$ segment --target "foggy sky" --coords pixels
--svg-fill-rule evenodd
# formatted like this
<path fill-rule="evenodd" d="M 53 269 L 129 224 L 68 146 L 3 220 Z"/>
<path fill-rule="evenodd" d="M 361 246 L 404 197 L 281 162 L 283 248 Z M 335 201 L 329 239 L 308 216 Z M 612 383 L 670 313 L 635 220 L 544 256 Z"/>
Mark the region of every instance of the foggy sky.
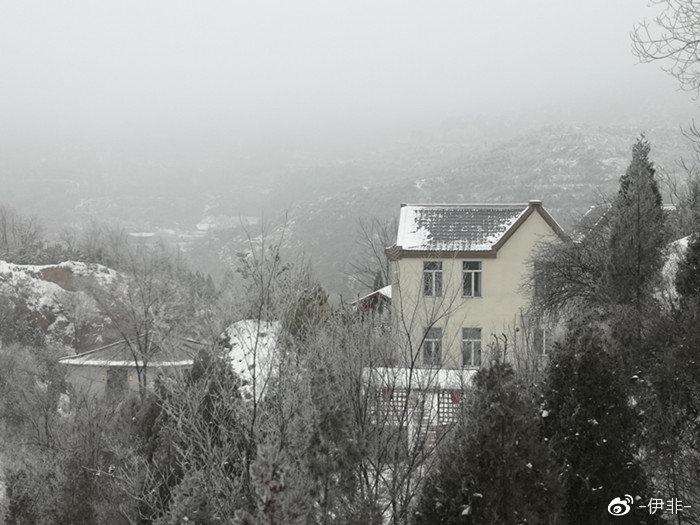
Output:
<path fill-rule="evenodd" d="M 0 117 L 4 133 L 18 136 L 39 133 L 57 136 L 103 132 L 128 136 L 150 133 L 176 134 L 211 126 L 253 134 L 293 134 L 307 129 L 322 132 L 477 114 L 486 115 L 518 110 L 540 111 L 555 107 L 567 111 L 640 106 L 663 109 L 664 104 L 686 104 L 689 110 L 696 108 L 688 94 L 677 93 L 674 80 L 660 71 L 658 65 L 640 65 L 630 51 L 629 32 L 635 22 L 654 14 L 644 0 L 514 0 L 364 1 L 298 0 L 237 2 L 127 1 L 116 2 L 65 1 L 22 1 L 0 1 Z"/>

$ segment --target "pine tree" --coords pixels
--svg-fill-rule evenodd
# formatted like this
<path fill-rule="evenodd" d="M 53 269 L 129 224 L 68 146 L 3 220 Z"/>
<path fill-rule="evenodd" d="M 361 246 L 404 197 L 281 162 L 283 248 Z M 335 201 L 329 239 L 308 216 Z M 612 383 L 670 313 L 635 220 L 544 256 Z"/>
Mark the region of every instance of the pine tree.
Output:
<path fill-rule="evenodd" d="M 649 159 L 650 145 L 642 135 L 632 148 L 632 160 L 626 172 L 620 179 L 620 188 L 610 213 L 610 249 L 607 276 L 608 288 L 613 304 L 631 305 L 640 310 L 644 301 L 659 275 L 664 259 L 664 249 L 666 241 L 662 200 L 655 177 L 655 168 Z"/>
<path fill-rule="evenodd" d="M 606 508 L 612 499 L 628 494 L 642 499 L 650 496 L 642 468 L 635 456 L 636 415 L 628 400 L 626 380 L 617 367 L 611 365 L 611 355 L 606 351 L 604 342 L 589 321 L 585 326 L 571 330 L 564 342 L 556 345 L 549 368 L 542 413 L 542 429 L 561 465 L 564 496 L 564 510 L 568 522 L 586 524 L 607 523 L 610 517 Z M 629 515 L 618 518 L 621 522 L 650 523 L 649 516 L 633 508 Z"/>
<path fill-rule="evenodd" d="M 453 436 L 441 451 L 436 468 L 426 481 L 414 517 L 415 523 L 499 523 L 504 524 L 527 523 L 556 523 L 559 500 L 557 486 L 546 445 L 533 430 L 537 428 L 539 413 L 536 405 L 519 383 L 510 365 L 496 361 L 489 368 L 481 370 L 476 377 L 473 403 L 466 410 L 454 431 Z"/>

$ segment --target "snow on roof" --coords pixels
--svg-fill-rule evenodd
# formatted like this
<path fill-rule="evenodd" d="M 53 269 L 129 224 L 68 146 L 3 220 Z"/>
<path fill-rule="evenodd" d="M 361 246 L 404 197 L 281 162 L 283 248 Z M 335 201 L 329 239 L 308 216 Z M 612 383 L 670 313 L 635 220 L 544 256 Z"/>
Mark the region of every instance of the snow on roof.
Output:
<path fill-rule="evenodd" d="M 392 285 L 388 285 L 369 293 L 357 299 L 349 304 L 356 304 L 366 300 L 370 298 L 375 295 L 378 295 L 390 300 L 391 300 L 392 296 Z"/>
<path fill-rule="evenodd" d="M 58 363 L 74 366 L 122 367 L 129 367 L 144 366 L 144 360 L 135 358 L 126 341 L 120 340 L 76 355 L 61 357 Z M 179 340 L 174 344 L 162 345 L 162 348 L 154 348 L 151 357 L 146 363 L 147 367 L 159 368 L 170 367 L 191 366 L 194 361 L 194 356 L 203 345 L 195 341 L 187 340 Z"/>
<path fill-rule="evenodd" d="M 404 250 L 433 251 L 483 251 L 492 250 L 494 246 L 528 209 L 529 204 L 408 204 L 402 206 L 400 216 L 396 245 Z"/>
<path fill-rule="evenodd" d="M 242 380 L 242 392 L 248 397 L 259 399 L 263 396 L 277 362 L 277 340 L 281 325 L 278 321 L 270 322 L 251 320 L 241 320 L 229 326 L 222 335 L 224 347 L 228 349 L 228 354 L 232 368 Z M 59 359 L 60 363 L 73 366 L 127 367 L 143 366 L 143 360 L 136 361 L 126 341 L 120 340 L 110 344 L 76 355 L 65 356 Z M 156 368 L 185 367 L 193 365 L 195 354 L 206 345 L 189 339 L 179 339 L 173 343 L 154 350 L 147 366 Z"/>
<path fill-rule="evenodd" d="M 99 359 L 92 360 L 86 359 L 80 359 L 62 358 L 58 361 L 65 365 L 84 366 L 107 367 L 135 367 L 137 362 L 139 367 L 143 367 L 143 361 L 127 360 L 114 360 L 106 361 Z M 182 359 L 184 360 L 172 361 L 151 361 L 147 362 L 147 367 L 158 368 L 180 367 L 193 366 L 194 360 L 192 359 Z"/>
<path fill-rule="evenodd" d="M 277 341 L 281 325 L 279 321 L 268 322 L 248 319 L 239 321 L 229 326 L 224 332 L 225 346 L 229 348 L 229 356 L 233 369 L 243 381 L 243 394 L 258 400 L 264 395 L 269 380 L 277 363 Z"/>

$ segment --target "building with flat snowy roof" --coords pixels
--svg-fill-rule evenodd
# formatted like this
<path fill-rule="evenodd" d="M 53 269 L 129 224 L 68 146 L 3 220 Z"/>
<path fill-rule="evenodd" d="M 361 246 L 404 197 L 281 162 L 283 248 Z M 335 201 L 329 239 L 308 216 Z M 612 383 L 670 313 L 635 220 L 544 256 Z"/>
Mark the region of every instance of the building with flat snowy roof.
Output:
<path fill-rule="evenodd" d="M 153 345 L 149 352 L 149 357 L 145 360 L 135 342 L 121 339 L 111 343 L 79 354 L 62 357 L 57 361 L 66 368 L 66 378 L 75 390 L 83 394 L 108 397 L 118 399 L 124 396 L 128 391 L 139 391 L 139 375 L 145 387 L 152 388 L 157 377 L 174 373 L 191 368 L 198 351 L 206 346 L 202 343 L 183 339 L 168 345 Z"/>
<path fill-rule="evenodd" d="M 149 344 L 148 359 L 142 358 L 143 346 L 124 339 L 81 353 L 60 358 L 58 362 L 66 368 L 66 377 L 76 392 L 119 399 L 131 391 L 138 391 L 140 382 L 148 388 L 153 388 L 156 378 L 173 375 L 190 370 L 199 351 L 221 351 L 228 356 L 232 368 L 241 380 L 241 392 L 246 397 L 260 399 L 266 393 L 269 381 L 273 373 L 277 357 L 276 348 L 280 323 L 248 319 L 235 322 L 225 329 L 216 343 L 206 343 L 184 338 L 173 338 L 166 342 Z"/>

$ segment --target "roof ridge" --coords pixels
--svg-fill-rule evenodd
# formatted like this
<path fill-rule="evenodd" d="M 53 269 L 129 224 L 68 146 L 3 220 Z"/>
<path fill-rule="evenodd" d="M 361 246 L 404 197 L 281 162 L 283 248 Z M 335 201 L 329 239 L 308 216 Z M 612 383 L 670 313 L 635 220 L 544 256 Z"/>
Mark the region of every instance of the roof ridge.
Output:
<path fill-rule="evenodd" d="M 61 357 L 57 360 L 59 361 L 90 356 L 91 355 L 118 346 L 131 344 L 135 342 L 133 339 L 127 340 L 123 338 L 119 338 L 112 342 L 80 353 Z M 200 348 L 203 346 L 207 346 L 207 343 L 184 337 L 177 337 L 181 344 L 191 350 L 197 350 L 191 345 L 195 345 Z"/>
<path fill-rule="evenodd" d="M 95 348 L 76 354 L 60 357 L 58 360 L 60 361 L 65 359 L 83 357 L 88 356 L 99 351 L 104 350 L 108 348 L 114 347 L 120 344 L 125 344 L 125 341 L 123 339 L 119 339 L 112 342 L 102 346 Z"/>
<path fill-rule="evenodd" d="M 526 207 L 530 204 L 526 202 L 524 203 L 402 203 L 400 207 L 410 206 L 433 207 L 498 207 L 505 208 Z"/>

